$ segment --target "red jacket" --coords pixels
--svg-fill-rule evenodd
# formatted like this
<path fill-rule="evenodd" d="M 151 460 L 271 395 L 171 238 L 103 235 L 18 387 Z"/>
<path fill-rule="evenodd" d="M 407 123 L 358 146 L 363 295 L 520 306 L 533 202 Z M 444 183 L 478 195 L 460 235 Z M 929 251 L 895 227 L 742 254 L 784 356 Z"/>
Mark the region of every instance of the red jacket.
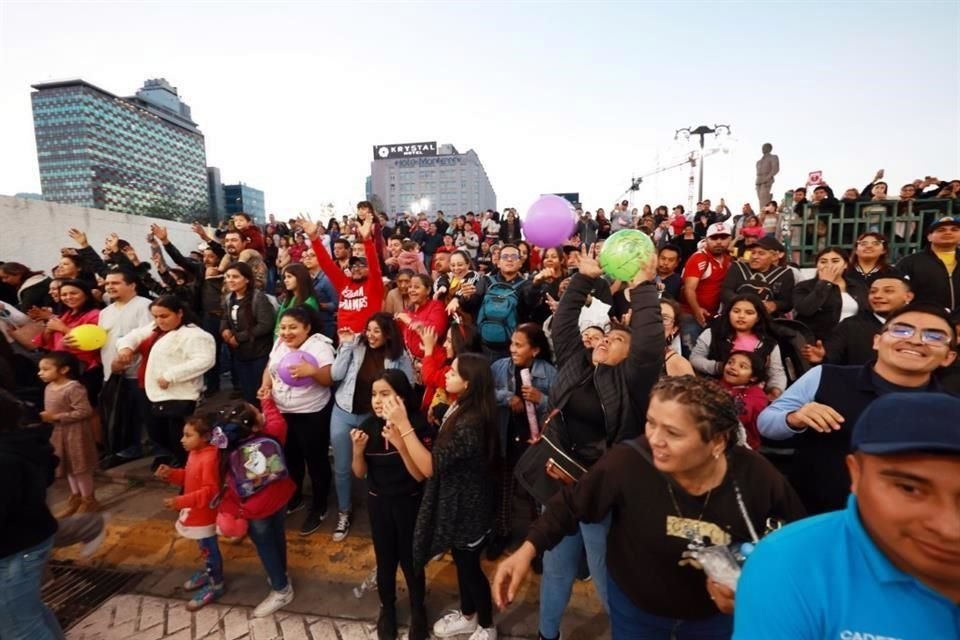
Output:
<path fill-rule="evenodd" d="M 182 527 L 210 527 L 216 523 L 216 509 L 210 508 L 210 502 L 220 489 L 219 464 L 220 466 L 219 449 L 209 444 L 207 446 L 189 453 L 185 468 L 181 469 L 172 469 L 167 479 L 168 483 L 183 487 L 183 494 L 175 498 L 175 506 L 182 511 L 178 524 L 178 529 Z"/>
<path fill-rule="evenodd" d="M 369 276 L 366 280 L 358 282 L 347 276 L 339 266 L 331 257 L 319 240 L 313 240 L 312 245 L 321 268 L 331 281 L 337 291 L 339 298 L 339 307 L 337 315 L 337 329 L 346 327 L 358 334 L 363 332 L 370 317 L 381 310 L 384 298 L 384 288 L 381 269 L 373 239 L 365 239 L 364 246 L 369 268 Z"/>
<path fill-rule="evenodd" d="M 237 231 L 246 239 L 248 244 L 246 248 L 252 249 L 264 256 L 266 252 L 265 240 L 259 228 L 253 223 L 252 223 L 242 230 Z"/>
<path fill-rule="evenodd" d="M 758 451 L 762 442 L 757 425 L 757 419 L 759 415 L 770 403 L 768 397 L 759 384 L 733 386 L 721 380 L 723 385 L 733 397 L 739 414 L 740 420 L 744 427 L 747 435 L 747 442 L 751 449 Z"/>
<path fill-rule="evenodd" d="M 228 477 L 226 490 L 220 508 L 229 514 L 249 520 L 260 520 L 271 516 L 281 509 L 285 509 L 296 489 L 295 483 L 288 477 L 267 486 L 244 501 L 240 499 L 236 491 L 234 478 Z M 274 438 L 283 445 L 286 441 L 287 425 L 272 399 L 267 398 L 261 401 L 265 424 L 257 435 L 264 435 Z"/>
<path fill-rule="evenodd" d="M 407 348 L 415 359 L 422 359 L 424 355 L 422 341 L 417 329 L 423 326 L 433 327 L 440 342 L 447 333 L 448 318 L 444 304 L 440 301 L 431 299 L 415 311 L 411 309 L 407 311 L 412 322 L 403 328 L 403 337 Z"/>

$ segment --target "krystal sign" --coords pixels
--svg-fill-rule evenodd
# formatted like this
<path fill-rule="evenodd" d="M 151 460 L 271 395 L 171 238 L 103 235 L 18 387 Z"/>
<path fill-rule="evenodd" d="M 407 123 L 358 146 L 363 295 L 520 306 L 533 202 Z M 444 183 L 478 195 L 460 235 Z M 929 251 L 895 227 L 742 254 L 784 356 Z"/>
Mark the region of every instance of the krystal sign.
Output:
<path fill-rule="evenodd" d="M 430 142 L 410 143 L 403 144 L 381 145 L 373 147 L 374 159 L 377 160 L 403 158 L 417 156 L 437 156 L 437 145 L 435 141 Z"/>

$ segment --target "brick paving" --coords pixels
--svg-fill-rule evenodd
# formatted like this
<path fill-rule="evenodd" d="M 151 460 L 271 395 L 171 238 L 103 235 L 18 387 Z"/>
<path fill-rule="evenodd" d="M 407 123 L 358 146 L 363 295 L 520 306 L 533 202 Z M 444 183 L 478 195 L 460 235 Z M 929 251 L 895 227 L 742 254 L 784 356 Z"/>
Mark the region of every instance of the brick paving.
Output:
<path fill-rule="evenodd" d="M 128 594 L 114 595 L 96 610 L 78 623 L 66 633 L 67 640 L 366 640 L 377 638 L 374 625 L 366 622 L 304 615 L 281 611 L 272 616 L 260 619 L 252 618 L 250 607 L 213 604 L 195 612 L 187 611 L 183 600 Z M 401 640 L 407 635 L 402 631 Z"/>

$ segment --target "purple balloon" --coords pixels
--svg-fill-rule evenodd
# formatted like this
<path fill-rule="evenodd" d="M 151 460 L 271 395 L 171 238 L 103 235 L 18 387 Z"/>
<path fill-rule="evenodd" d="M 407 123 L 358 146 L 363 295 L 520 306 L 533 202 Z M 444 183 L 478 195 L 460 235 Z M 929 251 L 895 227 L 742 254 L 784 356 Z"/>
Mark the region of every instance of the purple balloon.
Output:
<path fill-rule="evenodd" d="M 309 353 L 304 351 L 297 350 L 289 353 L 281 359 L 277 369 L 280 379 L 288 385 L 295 387 L 301 387 L 308 386 L 315 383 L 314 379 L 309 377 L 294 378 L 290 370 L 290 367 L 305 363 L 316 367 L 318 363 L 314 356 Z"/>
<path fill-rule="evenodd" d="M 522 222 L 523 235 L 528 242 L 543 248 L 561 246 L 573 233 L 577 222 L 576 215 L 572 205 L 564 198 L 554 195 L 543 195 L 532 204 Z"/>

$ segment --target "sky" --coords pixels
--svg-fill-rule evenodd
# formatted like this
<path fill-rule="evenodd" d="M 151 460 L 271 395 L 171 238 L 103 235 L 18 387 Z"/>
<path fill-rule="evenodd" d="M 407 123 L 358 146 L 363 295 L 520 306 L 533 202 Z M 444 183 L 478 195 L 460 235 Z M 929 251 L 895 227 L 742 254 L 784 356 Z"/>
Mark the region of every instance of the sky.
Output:
<path fill-rule="evenodd" d="M 944 179 L 960 177 L 960 2 L 566 2 L 293 3 L 223 2 L 0 2 L 0 194 L 40 191 L 30 100 L 31 84 L 79 77 L 119 96 L 133 95 L 146 78 L 164 77 L 177 88 L 205 135 L 208 165 L 220 167 L 224 183 L 244 182 L 265 191 L 267 211 L 284 218 L 300 212 L 319 213 L 328 201 L 342 213 L 363 197 L 374 144 L 435 141 L 477 151 L 497 194 L 499 206 L 525 211 L 540 193 L 579 192 L 585 208 L 608 207 L 626 191 L 632 179 L 683 159 L 692 145 L 673 136 L 678 128 L 727 123 L 733 135 L 706 144 L 723 150 L 705 158 L 704 196 L 736 208 L 754 197 L 755 164 L 764 141 L 772 143 L 781 165 L 774 192 L 804 184 L 810 171 L 819 170 L 833 188 L 862 187 L 883 167 L 894 194 L 901 184 L 929 174 Z M 688 203 L 689 166 L 648 177 L 631 197 L 634 206 Z"/>

